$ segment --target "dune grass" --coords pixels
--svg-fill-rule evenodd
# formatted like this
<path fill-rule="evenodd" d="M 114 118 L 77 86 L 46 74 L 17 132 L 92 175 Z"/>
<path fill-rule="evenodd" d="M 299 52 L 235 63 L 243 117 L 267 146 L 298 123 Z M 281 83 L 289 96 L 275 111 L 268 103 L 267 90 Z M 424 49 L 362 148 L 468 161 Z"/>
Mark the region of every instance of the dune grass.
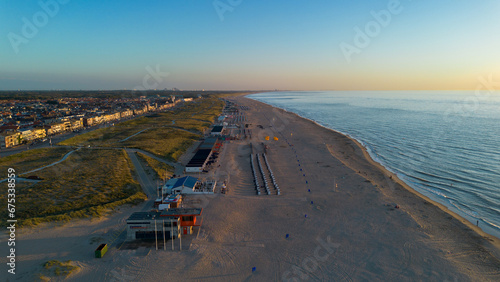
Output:
<path fill-rule="evenodd" d="M 209 128 L 211 124 L 211 122 L 206 122 L 194 119 L 176 119 L 174 127 L 179 127 L 197 134 L 202 134 L 205 130 Z"/>
<path fill-rule="evenodd" d="M 59 147 L 53 148 L 48 148 L 28 150 L 20 153 L 0 158 L 0 170 L 1 174 L 0 179 L 6 178 L 8 168 L 14 168 L 18 176 L 21 174 L 43 166 L 48 165 L 61 159 L 64 155 L 72 150 L 71 148 Z"/>
<path fill-rule="evenodd" d="M 171 177 L 173 174 L 175 170 L 176 169 L 172 166 L 159 161 L 146 155 L 141 153 L 137 153 L 137 156 L 156 172 L 157 176 L 157 178 L 162 179 L 166 177 Z"/>
<path fill-rule="evenodd" d="M 130 124 L 128 121 L 123 124 L 121 124 L 109 127 L 97 129 L 90 132 L 84 134 L 78 135 L 69 139 L 59 142 L 58 145 L 86 146 L 88 145 L 100 147 L 112 147 L 119 146 L 120 141 L 138 132 L 148 128 L 148 126 L 143 123 L 138 122 Z M 143 120 L 143 117 L 137 119 L 139 120 Z"/>
<path fill-rule="evenodd" d="M 73 265 L 72 261 L 68 260 L 69 261 L 62 262 L 58 260 L 51 260 L 46 262 L 43 266 L 45 270 L 45 274 L 49 275 L 50 276 L 62 276 L 67 277 L 73 272 L 78 270 L 80 268 L 77 266 Z M 41 274 L 43 277 L 47 277 L 45 275 Z"/>
<path fill-rule="evenodd" d="M 200 135 L 196 134 L 173 128 L 158 128 L 153 130 L 149 130 L 126 141 L 122 144 L 127 147 L 141 149 L 150 152 L 159 156 L 176 162 L 180 156 L 187 150 L 192 143 L 200 138 Z"/>
<path fill-rule="evenodd" d="M 127 203 L 138 203 L 144 201 L 146 197 L 137 182 L 132 176 L 135 172 L 132 163 L 124 150 L 98 150 L 82 149 L 75 152 L 64 161 L 59 164 L 37 172 L 37 175 L 45 179 L 36 183 L 16 183 L 16 216 L 19 225 L 35 225 L 42 222 L 53 221 L 65 221 L 75 218 L 102 215 L 105 211 Z M 6 202 L 7 183 L 3 182 L 0 186 L 4 186 L 0 193 L 0 201 Z M 7 209 L 0 211 L 0 216 L 7 218 Z"/>

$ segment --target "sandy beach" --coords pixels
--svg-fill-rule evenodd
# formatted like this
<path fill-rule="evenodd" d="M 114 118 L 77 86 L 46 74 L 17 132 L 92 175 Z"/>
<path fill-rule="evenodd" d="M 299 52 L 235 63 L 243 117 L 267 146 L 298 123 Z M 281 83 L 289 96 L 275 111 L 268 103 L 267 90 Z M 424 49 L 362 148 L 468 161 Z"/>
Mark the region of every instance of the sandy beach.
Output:
<path fill-rule="evenodd" d="M 67 224 L 45 224 L 34 228 L 18 230 L 17 242 L 18 274 L 9 280 L 29 281 L 43 270 L 42 264 L 50 259 L 73 260 L 81 269 L 69 277 L 68 281 L 178 281 L 182 280 L 207 281 L 427 281 L 500 281 L 500 241 L 434 202 L 417 193 L 382 167 L 370 159 L 366 151 L 354 140 L 293 114 L 241 96 L 227 98 L 241 105 L 252 135 L 251 139 L 229 141 L 225 143 L 215 175 L 228 178 L 228 193 L 209 196 L 187 196 L 186 203 L 203 208 L 203 225 L 192 235 L 182 240 L 182 252 L 177 241 L 173 252 L 169 240 L 166 250 L 155 250 L 154 245 L 128 248 L 124 240 L 125 221 L 132 212 L 149 209 L 150 201 L 136 207 L 124 207 L 102 219 L 72 221 Z M 265 153 L 281 191 L 280 195 L 256 195 L 250 165 L 250 154 Z M 103 259 L 95 259 L 92 252 L 101 241 L 110 242 L 111 248 Z M 6 238 L 3 234 L 0 243 L 3 252 L 6 245 Z M 1 262 L 5 265 L 5 255 Z"/>

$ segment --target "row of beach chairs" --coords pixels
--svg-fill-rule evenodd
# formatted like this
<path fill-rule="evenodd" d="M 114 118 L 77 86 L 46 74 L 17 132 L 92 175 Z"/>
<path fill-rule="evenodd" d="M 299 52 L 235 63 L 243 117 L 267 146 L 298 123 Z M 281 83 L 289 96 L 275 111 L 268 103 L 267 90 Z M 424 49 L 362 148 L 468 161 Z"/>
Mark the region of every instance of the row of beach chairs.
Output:
<path fill-rule="evenodd" d="M 272 182 L 277 191 L 277 195 L 280 195 L 280 190 L 273 173 L 268 162 L 267 157 L 265 153 L 262 153 L 263 157 L 268 170 L 269 170 L 271 177 Z"/>
<path fill-rule="evenodd" d="M 270 195 L 270 190 L 267 181 L 265 177 L 265 174 L 261 164 L 260 157 L 260 155 L 259 154 L 255 154 L 257 155 L 257 160 L 260 172 L 261 172 L 263 178 L 264 184 L 264 186 L 266 190 L 267 195 Z"/>
<path fill-rule="evenodd" d="M 256 172 L 254 163 L 253 159 L 253 155 L 250 155 L 250 159 L 252 171 L 254 178 L 254 182 L 256 189 L 257 195 L 259 195 L 261 194 L 260 189 L 260 185 L 258 179 L 257 173 Z"/>

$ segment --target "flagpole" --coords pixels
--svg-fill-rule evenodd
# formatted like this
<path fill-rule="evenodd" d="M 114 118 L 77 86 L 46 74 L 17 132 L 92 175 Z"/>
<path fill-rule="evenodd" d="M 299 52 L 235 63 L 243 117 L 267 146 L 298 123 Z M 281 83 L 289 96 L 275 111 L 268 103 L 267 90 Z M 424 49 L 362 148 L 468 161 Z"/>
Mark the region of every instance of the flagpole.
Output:
<path fill-rule="evenodd" d="M 166 246 L 165 233 L 165 222 L 163 219 L 163 236 L 164 246 L 164 250 L 166 250 Z"/>
<path fill-rule="evenodd" d="M 158 250 L 157 236 L 157 232 L 156 219 L 155 219 L 154 223 L 155 221 L 155 236 L 156 250 Z"/>

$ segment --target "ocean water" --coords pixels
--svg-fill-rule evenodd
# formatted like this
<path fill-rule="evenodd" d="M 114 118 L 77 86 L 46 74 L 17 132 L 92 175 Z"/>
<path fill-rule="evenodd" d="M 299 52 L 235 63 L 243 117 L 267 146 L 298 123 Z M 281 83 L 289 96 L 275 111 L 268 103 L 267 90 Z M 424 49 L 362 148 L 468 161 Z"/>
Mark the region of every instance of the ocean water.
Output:
<path fill-rule="evenodd" d="M 296 113 L 301 116 L 315 121 L 319 124 L 355 138 L 366 147 L 374 160 L 380 163 L 417 191 L 442 204 L 475 224 L 479 221 L 479 226 L 485 231 L 500 238 L 500 92 L 448 91 L 331 91 L 329 92 L 274 92 L 249 95 L 248 97 Z"/>

